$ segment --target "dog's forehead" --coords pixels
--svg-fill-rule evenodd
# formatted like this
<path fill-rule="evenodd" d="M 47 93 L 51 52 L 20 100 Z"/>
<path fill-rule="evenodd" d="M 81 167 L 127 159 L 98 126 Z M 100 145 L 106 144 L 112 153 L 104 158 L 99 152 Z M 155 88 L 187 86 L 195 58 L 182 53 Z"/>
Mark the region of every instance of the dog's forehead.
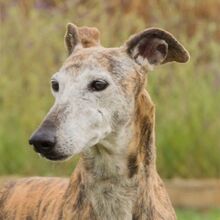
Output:
<path fill-rule="evenodd" d="M 84 69 L 102 71 L 106 73 L 108 73 L 114 77 L 122 77 L 127 75 L 135 69 L 135 65 L 133 61 L 119 48 L 109 48 L 96 47 L 92 48 L 83 48 L 75 52 L 70 56 L 67 59 L 64 63 L 61 69 L 64 70 L 73 70 L 70 72 L 77 72 L 79 75 Z"/>

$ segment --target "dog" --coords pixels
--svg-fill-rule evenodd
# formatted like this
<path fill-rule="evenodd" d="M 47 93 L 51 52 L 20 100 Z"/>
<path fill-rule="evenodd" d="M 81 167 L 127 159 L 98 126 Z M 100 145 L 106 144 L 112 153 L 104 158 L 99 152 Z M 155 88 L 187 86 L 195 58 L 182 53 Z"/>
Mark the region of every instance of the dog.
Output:
<path fill-rule="evenodd" d="M 78 220 L 175 220 L 176 216 L 162 181 L 159 176 L 156 169 L 155 126 L 155 107 L 148 92 L 145 88 L 148 72 L 158 65 L 173 61 L 184 63 L 189 60 L 189 52 L 169 33 L 159 28 L 150 28 L 131 36 L 120 48 L 106 48 L 100 45 L 100 34 L 98 29 L 89 27 L 79 27 L 69 22 L 65 36 L 65 42 L 69 56 L 59 71 L 52 76 L 51 89 L 56 101 L 41 124 L 31 137 L 29 142 L 37 153 L 50 160 L 57 161 L 68 159 L 74 155 L 80 154 L 80 159 L 70 179 L 41 177 L 28 178 L 10 182 L 3 187 L 0 192 L 0 220 L 11 220 L 45 220 L 73 219 Z"/>

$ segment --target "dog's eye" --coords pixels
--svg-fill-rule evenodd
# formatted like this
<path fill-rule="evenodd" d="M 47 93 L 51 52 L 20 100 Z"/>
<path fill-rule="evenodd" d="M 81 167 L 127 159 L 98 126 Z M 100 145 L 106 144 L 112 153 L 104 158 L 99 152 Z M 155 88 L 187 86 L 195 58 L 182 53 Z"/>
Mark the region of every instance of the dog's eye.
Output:
<path fill-rule="evenodd" d="M 56 80 L 52 80 L 51 82 L 51 86 L 54 92 L 58 92 L 59 90 L 59 84 Z"/>
<path fill-rule="evenodd" d="M 104 80 L 99 79 L 101 80 L 95 80 L 90 83 L 89 88 L 90 90 L 95 91 L 101 91 L 105 89 L 106 89 L 109 84 L 109 83 Z"/>

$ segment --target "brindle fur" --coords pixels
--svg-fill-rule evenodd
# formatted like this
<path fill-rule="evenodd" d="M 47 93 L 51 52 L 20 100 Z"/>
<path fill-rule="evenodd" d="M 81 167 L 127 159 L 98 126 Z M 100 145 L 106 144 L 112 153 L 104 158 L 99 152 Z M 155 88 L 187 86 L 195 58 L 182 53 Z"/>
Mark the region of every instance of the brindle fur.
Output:
<path fill-rule="evenodd" d="M 58 220 L 62 219 L 69 220 L 121 220 L 125 219 L 142 220 L 175 220 L 176 216 L 162 181 L 159 176 L 156 169 L 155 128 L 155 108 L 147 91 L 144 87 L 145 83 L 145 76 L 142 69 L 137 69 L 135 65 L 127 69 L 116 58 L 126 56 L 125 51 L 116 49 L 108 50 L 102 49 L 101 55 L 98 59 L 101 64 L 106 67 L 113 77 L 117 77 L 118 82 L 122 86 L 125 96 L 134 96 L 135 106 L 135 111 L 131 118 L 131 124 L 134 132 L 126 154 L 120 159 L 126 168 L 122 171 L 117 171 L 113 173 L 109 173 L 109 166 L 116 162 L 117 163 L 118 158 L 105 151 L 99 143 L 93 147 L 93 153 L 83 153 L 79 162 L 75 170 L 70 179 L 56 178 L 44 178 L 40 177 L 23 179 L 6 184 L 0 191 L 0 219 L 3 220 L 45 220 Z M 99 43 L 99 33 L 96 29 L 92 29 L 86 28 L 75 29 L 71 30 L 73 36 L 78 29 L 76 41 L 81 41 L 83 47 L 96 47 Z M 74 56 L 70 56 L 63 66 L 66 68 L 79 68 L 89 50 Z M 68 32 L 65 38 L 69 53 L 72 53 L 73 49 L 77 42 L 68 40 Z M 127 80 L 116 75 L 128 70 L 133 70 L 132 74 L 128 74 Z M 129 43 L 133 46 L 140 36 L 140 34 Z M 100 157 L 99 164 L 97 162 L 96 157 Z M 114 118 L 118 124 L 117 117 L 117 113 Z M 172 59 L 172 54 L 166 58 Z M 170 44 L 173 47 L 177 45 Z M 156 34 L 160 34 L 157 30 Z"/>

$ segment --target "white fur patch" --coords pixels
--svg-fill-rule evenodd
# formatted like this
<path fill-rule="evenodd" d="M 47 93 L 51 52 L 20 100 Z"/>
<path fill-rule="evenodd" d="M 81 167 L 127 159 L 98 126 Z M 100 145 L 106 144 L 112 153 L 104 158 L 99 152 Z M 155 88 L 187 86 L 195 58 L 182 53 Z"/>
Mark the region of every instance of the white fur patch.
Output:
<path fill-rule="evenodd" d="M 138 64 L 146 68 L 147 70 L 152 71 L 153 71 L 154 67 L 154 65 L 150 64 L 147 58 L 145 58 L 139 54 L 138 48 L 136 46 L 132 52 L 132 56 L 136 61 Z"/>

